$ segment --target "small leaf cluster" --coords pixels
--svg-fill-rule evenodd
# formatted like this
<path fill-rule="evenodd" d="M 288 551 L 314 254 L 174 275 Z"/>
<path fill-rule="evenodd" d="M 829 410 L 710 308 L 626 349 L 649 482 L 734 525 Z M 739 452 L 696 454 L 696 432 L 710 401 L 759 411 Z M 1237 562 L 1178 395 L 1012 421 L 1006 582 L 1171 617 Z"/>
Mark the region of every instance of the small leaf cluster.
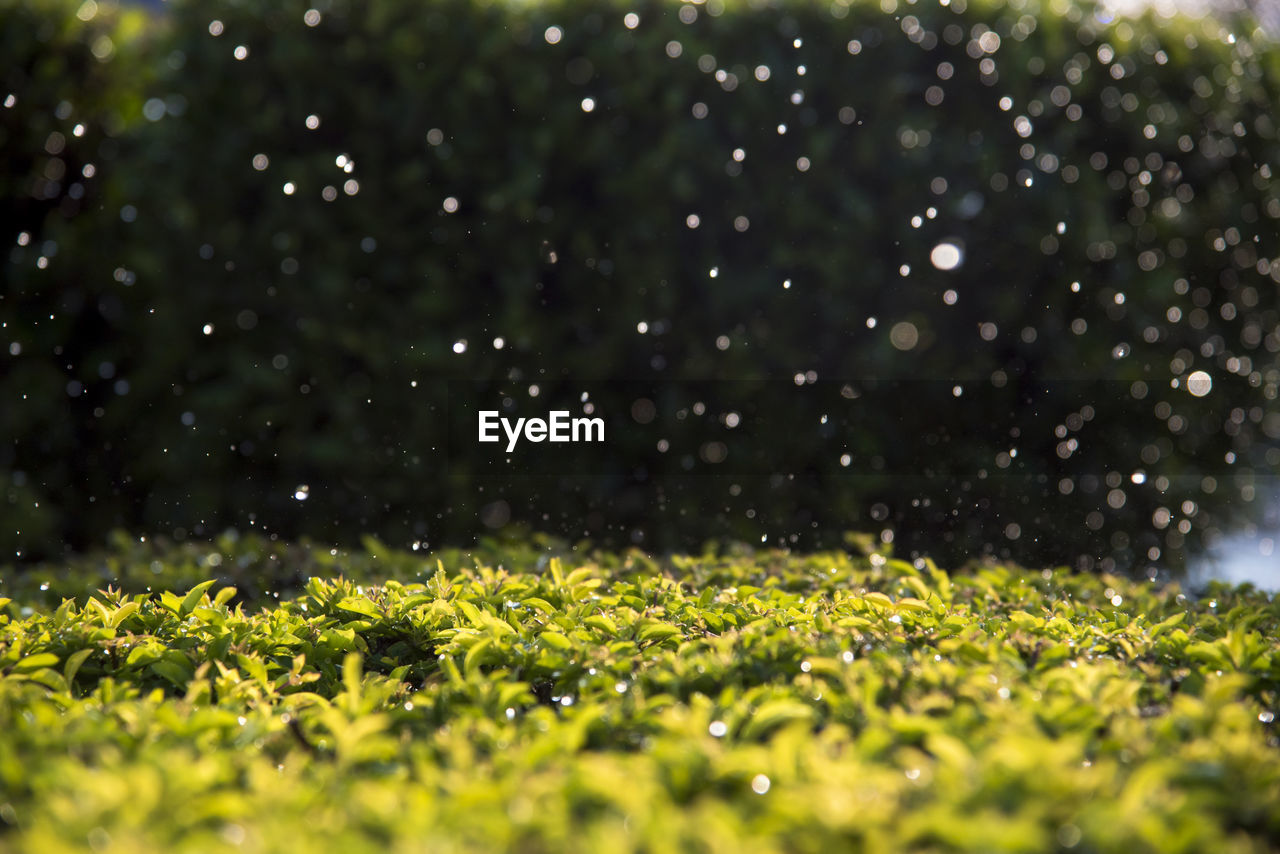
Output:
<path fill-rule="evenodd" d="M 19 585 L 0 605 L 0 847 L 16 851 L 278 851 L 832 851 L 1264 851 L 1280 834 L 1280 746 L 1273 722 L 1280 691 L 1280 603 L 1250 588 L 1212 587 L 1204 597 L 1120 578 L 995 566 L 954 573 L 881 555 L 745 553 L 654 560 L 638 553 L 560 559 L 523 546 L 489 560 L 396 553 L 370 541 L 377 554 L 343 555 L 292 592 L 251 598 L 211 576 L 192 586 L 128 593 L 113 587 L 48 603 Z M 319 560 L 325 550 L 274 543 L 280 554 Z M 170 555 L 180 577 L 192 545 Z"/>

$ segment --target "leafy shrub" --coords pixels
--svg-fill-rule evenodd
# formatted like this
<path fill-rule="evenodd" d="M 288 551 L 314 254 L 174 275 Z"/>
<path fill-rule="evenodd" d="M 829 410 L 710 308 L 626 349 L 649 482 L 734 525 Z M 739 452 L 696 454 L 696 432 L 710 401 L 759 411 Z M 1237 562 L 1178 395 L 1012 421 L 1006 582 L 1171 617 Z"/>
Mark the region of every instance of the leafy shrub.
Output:
<path fill-rule="evenodd" d="M 327 550 L 247 540 L 208 549 L 204 572 L 217 572 L 264 545 L 319 570 L 292 594 L 246 593 L 207 579 L 130 595 L 111 589 L 85 595 L 76 571 L 0 600 L 0 844 L 12 851 L 129 850 L 597 850 L 1264 851 L 1280 831 L 1274 714 L 1280 689 L 1278 602 L 1251 589 L 1216 586 L 1203 598 L 1114 577 L 992 566 L 965 575 L 872 555 L 755 553 L 672 558 L 658 565 L 636 552 L 550 560 L 534 545 L 469 561 L 390 551 L 334 556 Z M 156 557 L 155 578 L 188 577 L 192 545 Z M 136 547 L 120 542 L 112 553 L 126 581 L 140 569 Z"/>
<path fill-rule="evenodd" d="M 9 502 L 37 515 L 11 543 L 29 556 L 97 542 L 114 526 L 181 536 L 265 523 L 274 531 L 352 542 L 371 529 L 390 542 L 454 542 L 508 522 L 611 542 L 687 547 L 710 535 L 828 543 L 852 525 L 902 530 L 901 548 L 958 558 L 983 551 L 1125 569 L 1177 560 L 1185 541 L 1257 516 L 1258 477 L 1280 466 L 1277 355 L 1276 55 L 1259 36 L 1215 22 L 1110 21 L 1091 5 L 1028 2 L 704 4 L 586 0 L 526 4 L 374 2 L 289 3 L 173 3 L 144 40 L 121 45 L 149 69 L 98 189 L 101 209 L 45 226 L 61 251 L 39 270 L 35 243 L 10 254 L 11 295 L 0 307 L 22 349 L 4 378 L 9 481 Z M 740 442 L 786 451 L 772 465 L 746 471 L 697 459 L 696 446 L 662 455 L 652 433 L 618 431 L 605 462 L 531 477 L 485 475 L 491 448 L 449 441 L 449 420 L 472 417 L 450 381 L 492 379 L 523 401 L 528 384 L 557 380 L 604 397 L 613 379 L 647 382 L 664 417 L 708 399 L 700 440 L 726 435 L 720 417 L 734 405 L 764 417 Z M 804 398 L 734 398 L 724 380 L 782 380 L 809 373 L 832 387 Z M 857 402 L 871 379 L 924 378 L 881 406 Z M 930 251 L 949 239 L 965 254 L 956 270 L 934 269 Z M 1193 371 L 1209 372 L 1214 390 L 1202 399 L 1185 391 Z M 924 464 L 876 467 L 903 447 Z M 663 472 L 678 457 L 694 471 Z"/>

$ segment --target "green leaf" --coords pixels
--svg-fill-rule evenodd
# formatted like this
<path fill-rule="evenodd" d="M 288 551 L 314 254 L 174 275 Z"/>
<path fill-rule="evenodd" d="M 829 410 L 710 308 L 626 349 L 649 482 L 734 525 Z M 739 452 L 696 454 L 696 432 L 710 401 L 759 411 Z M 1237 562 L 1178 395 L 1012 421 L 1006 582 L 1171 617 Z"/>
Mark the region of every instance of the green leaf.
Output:
<path fill-rule="evenodd" d="M 14 673 L 29 673 L 44 668 L 56 666 L 60 660 L 56 654 L 49 652 L 43 652 L 29 655 L 19 660 L 10 670 Z"/>
<path fill-rule="evenodd" d="M 63 676 L 69 687 L 73 683 L 74 679 L 84 662 L 95 652 L 95 648 L 84 648 L 71 653 L 66 659 L 63 670 Z"/>
<path fill-rule="evenodd" d="M 544 631 L 539 635 L 539 639 L 547 646 L 559 650 L 569 650 L 573 648 L 572 642 L 564 635 L 558 632 L 552 631 Z"/>
<path fill-rule="evenodd" d="M 594 628 L 608 635 L 613 636 L 618 633 L 618 628 L 615 622 L 607 617 L 602 615 L 592 615 L 583 621 L 584 625 Z"/>
<path fill-rule="evenodd" d="M 743 727 L 741 734 L 744 739 L 749 740 L 761 737 L 784 725 L 796 722 L 811 722 L 814 717 L 814 710 L 808 706 L 793 700 L 778 699 L 763 703 Z"/>
<path fill-rule="evenodd" d="M 637 641 L 658 643 L 676 637 L 682 637 L 683 633 L 679 627 L 655 621 L 643 623 L 638 629 L 635 636 Z"/>
<path fill-rule="evenodd" d="M 362 596 L 345 597 L 337 604 L 336 608 L 349 612 L 376 619 L 381 619 L 384 615 L 373 602 Z"/>
<path fill-rule="evenodd" d="M 486 637 L 471 646 L 465 655 L 463 669 L 467 677 L 471 678 L 483 663 L 494 646 L 493 638 Z"/>
<path fill-rule="evenodd" d="M 1182 624 L 1186 618 L 1186 612 L 1179 612 L 1161 621 L 1151 628 L 1150 635 L 1153 639 L 1160 636 L 1165 633 Z"/>
<path fill-rule="evenodd" d="M 111 628 L 117 628 L 130 616 L 137 612 L 140 606 L 137 601 L 131 601 L 122 605 L 113 612 L 110 618 L 106 621 L 106 625 Z"/>
<path fill-rule="evenodd" d="M 189 591 L 183 599 L 178 612 L 179 616 L 184 617 L 190 614 L 195 607 L 201 602 L 205 593 L 210 587 L 216 583 L 216 578 L 199 583 Z"/>
<path fill-rule="evenodd" d="M 164 678 L 176 686 L 181 688 L 186 687 L 190 680 L 191 674 L 175 662 L 166 659 L 162 659 L 151 664 L 151 670 Z"/>

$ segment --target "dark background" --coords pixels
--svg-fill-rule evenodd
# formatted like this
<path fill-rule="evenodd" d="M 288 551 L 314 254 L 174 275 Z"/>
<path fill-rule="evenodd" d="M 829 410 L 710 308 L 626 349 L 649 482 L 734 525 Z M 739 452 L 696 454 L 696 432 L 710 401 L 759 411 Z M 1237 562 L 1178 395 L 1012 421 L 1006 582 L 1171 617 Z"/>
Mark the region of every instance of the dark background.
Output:
<path fill-rule="evenodd" d="M 306 3 L 169 2 L 160 9 L 3 0 L 0 130 L 0 239 L 7 243 L 0 308 L 0 548 L 23 561 L 96 546 L 116 527 L 187 539 L 234 527 L 348 543 L 369 532 L 392 544 L 465 544 L 479 535 L 530 530 L 653 549 L 696 548 L 712 537 L 821 547 L 857 529 L 953 564 L 982 554 L 1139 572 L 1179 566 L 1185 554 L 1230 531 L 1268 522 L 1264 500 L 1280 465 L 1279 148 L 1274 114 L 1280 54 L 1244 20 L 1114 20 L 1087 3 L 1054 14 L 1028 3 L 763 3 L 753 6 L 578 0 L 522 5 L 397 1 Z M 449 435 L 474 423 L 475 382 L 530 408 L 529 386 L 588 392 L 610 424 L 607 448 L 514 460 Z M 936 269 L 929 253 L 946 240 L 964 249 L 957 269 Z M 632 416 L 638 399 L 651 400 L 662 437 Z M 1185 390 L 1193 370 L 1213 377 L 1206 397 Z M 752 416 L 728 429 L 726 412 Z"/>

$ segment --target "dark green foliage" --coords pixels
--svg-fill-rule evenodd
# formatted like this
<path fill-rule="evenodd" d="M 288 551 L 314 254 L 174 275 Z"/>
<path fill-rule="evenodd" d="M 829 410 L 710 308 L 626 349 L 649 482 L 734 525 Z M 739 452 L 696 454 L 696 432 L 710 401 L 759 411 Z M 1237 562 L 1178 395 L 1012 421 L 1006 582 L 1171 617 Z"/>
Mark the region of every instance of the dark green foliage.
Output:
<path fill-rule="evenodd" d="M 1091 6 L 980 2 L 906 5 L 889 14 L 873 3 L 624 4 L 601 0 L 524 4 L 380 2 L 324 4 L 315 27 L 304 22 L 305 3 L 176 2 L 143 39 L 117 46 L 147 66 L 127 119 L 103 144 L 121 153 L 101 170 L 100 209 L 47 222 L 39 236 L 63 247 L 45 271 L 35 269 L 36 245 L 13 251 L 1 311 L 22 349 L 3 378 L 9 503 L 27 517 L 0 536 L 28 556 L 99 541 L 111 527 L 202 535 L 256 521 L 284 534 L 350 541 L 371 529 L 391 543 L 456 541 L 507 519 L 557 533 L 665 547 L 722 535 L 827 542 L 868 518 L 904 532 L 899 548 L 956 556 L 991 551 L 1125 569 L 1177 560 L 1185 540 L 1258 516 L 1255 478 L 1277 470 L 1277 224 L 1276 55 L 1261 38 L 1213 21 L 1104 24 Z M 496 379 L 521 392 L 533 381 L 652 381 L 664 414 L 692 404 L 662 382 L 695 379 L 712 398 L 721 379 L 790 378 L 808 371 L 836 386 L 889 377 L 926 378 L 910 398 L 870 412 L 853 400 L 811 401 L 742 440 L 787 450 L 786 465 L 746 478 L 696 460 L 692 476 L 648 477 L 664 461 L 650 437 L 610 444 L 611 467 L 572 476 L 468 478 L 493 448 L 448 442 L 449 380 Z M 878 473 L 873 464 L 903 444 L 960 473 Z M 957 408 L 952 385 L 1000 392 L 939 434 L 930 421 Z M 965 262 L 955 271 L 934 270 L 928 254 L 944 238 L 964 244 Z M 1194 399 L 1183 386 L 1201 368 L 1213 376 L 1213 394 Z M 908 352 L 894 348 L 891 330 L 909 322 L 918 338 Z M 850 452 L 858 478 L 839 466 Z"/>
<path fill-rule="evenodd" d="M 838 851 L 1266 851 L 1280 832 L 1280 769 L 1274 715 L 1280 696 L 1280 605 L 1256 590 L 1215 586 L 1203 598 L 1111 576 L 990 566 L 965 575 L 885 557 L 770 552 L 674 557 L 659 566 L 636 552 L 561 560 L 532 545 L 431 558 L 385 549 L 351 555 L 251 538 L 167 551 L 119 542 L 99 559 L 129 587 L 148 575 L 157 583 L 149 593 L 84 592 L 84 566 L 0 598 L 0 849 L 17 852 L 106 851 Z M 228 587 L 202 576 L 255 566 L 264 585 L 316 572 L 283 595 Z"/>

